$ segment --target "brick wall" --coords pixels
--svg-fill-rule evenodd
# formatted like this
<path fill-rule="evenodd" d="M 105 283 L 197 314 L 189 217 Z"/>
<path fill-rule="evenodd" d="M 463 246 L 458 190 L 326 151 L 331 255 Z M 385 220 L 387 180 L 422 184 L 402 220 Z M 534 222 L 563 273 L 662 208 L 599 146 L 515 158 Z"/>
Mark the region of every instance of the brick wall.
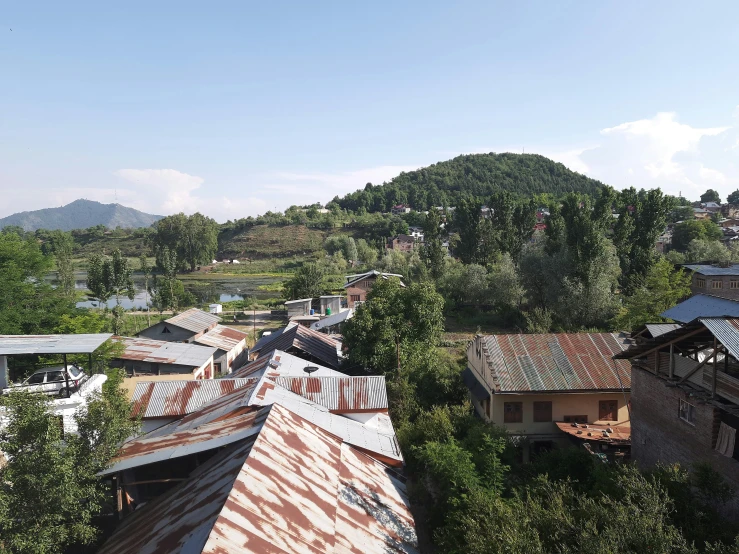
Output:
<path fill-rule="evenodd" d="M 731 281 L 739 282 L 739 276 L 704 276 L 694 272 L 692 276 L 691 290 L 693 294 L 707 294 L 723 298 L 735 300 L 739 300 L 739 288 L 731 289 Z M 713 282 L 721 282 L 721 289 L 713 288 Z M 703 280 L 704 286 L 699 286 L 699 280 Z"/>
<path fill-rule="evenodd" d="M 631 401 L 632 457 L 640 467 L 647 468 L 658 463 L 678 463 L 688 468 L 697 462 L 707 462 L 739 491 L 739 462 L 720 454 L 714 450 L 719 415 L 717 409 L 688 396 L 684 391 L 676 387 L 668 387 L 666 381 L 642 369 L 634 367 L 632 373 Z M 685 422 L 678 417 L 680 398 L 695 406 L 695 426 Z M 739 498 L 724 509 L 726 515 L 739 521 Z"/>

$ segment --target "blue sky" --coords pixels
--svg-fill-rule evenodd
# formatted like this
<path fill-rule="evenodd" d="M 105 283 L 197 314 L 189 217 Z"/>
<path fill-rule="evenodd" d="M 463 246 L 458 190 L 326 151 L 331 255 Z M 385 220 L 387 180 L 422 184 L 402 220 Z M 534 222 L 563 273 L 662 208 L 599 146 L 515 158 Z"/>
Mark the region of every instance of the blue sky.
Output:
<path fill-rule="evenodd" d="M 693 198 L 711 186 L 725 195 L 739 187 L 739 4 L 735 2 L 430 2 L 128 2 L 112 8 L 101 2 L 43 3 L 17 2 L 0 9 L 0 161 L 0 217 L 18 211 L 61 205 L 80 197 L 124 204 L 155 213 L 201 211 L 221 221 L 334 197 L 412 169 L 469 152 L 538 152 L 615 186 L 656 187 Z"/>

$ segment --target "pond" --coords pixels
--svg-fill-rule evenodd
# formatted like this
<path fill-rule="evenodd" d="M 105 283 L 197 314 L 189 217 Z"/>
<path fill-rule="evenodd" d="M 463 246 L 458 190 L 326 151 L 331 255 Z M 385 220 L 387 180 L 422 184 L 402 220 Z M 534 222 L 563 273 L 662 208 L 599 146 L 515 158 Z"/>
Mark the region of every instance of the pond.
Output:
<path fill-rule="evenodd" d="M 241 275 L 232 277 L 199 275 L 195 278 L 181 277 L 186 290 L 193 294 L 199 303 L 220 303 L 248 299 L 263 300 L 280 296 L 279 292 L 260 290 L 260 286 L 273 284 L 282 280 L 278 277 Z M 121 298 L 121 305 L 125 310 L 138 309 L 146 309 L 149 296 L 144 289 L 144 280 L 139 275 L 134 275 L 135 295 L 133 301 L 125 297 Z M 75 290 L 86 291 L 86 274 L 78 271 L 75 275 Z M 99 303 L 95 300 L 89 298 L 77 303 L 77 307 L 86 308 L 98 307 Z M 110 298 L 106 304 L 111 308 L 117 304 L 115 298 Z M 55 274 L 46 278 L 51 284 L 56 284 Z"/>

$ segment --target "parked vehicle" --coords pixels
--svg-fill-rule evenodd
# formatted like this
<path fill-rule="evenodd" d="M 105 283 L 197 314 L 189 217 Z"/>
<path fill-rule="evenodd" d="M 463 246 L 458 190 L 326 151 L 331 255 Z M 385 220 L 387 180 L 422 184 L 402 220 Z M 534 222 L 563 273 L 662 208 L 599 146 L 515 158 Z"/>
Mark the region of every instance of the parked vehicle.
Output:
<path fill-rule="evenodd" d="M 66 366 L 66 374 L 63 366 L 51 367 L 38 370 L 21 383 L 14 384 L 3 390 L 4 394 L 16 390 L 23 390 L 55 396 L 62 398 L 67 398 L 73 393 L 79 390 L 80 386 L 89 378 L 80 367 L 72 364 Z"/>

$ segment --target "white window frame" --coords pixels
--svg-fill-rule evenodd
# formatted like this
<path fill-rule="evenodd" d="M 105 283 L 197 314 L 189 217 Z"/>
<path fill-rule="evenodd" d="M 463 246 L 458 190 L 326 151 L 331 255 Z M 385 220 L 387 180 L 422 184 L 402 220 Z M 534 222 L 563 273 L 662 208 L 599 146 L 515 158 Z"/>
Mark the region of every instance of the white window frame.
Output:
<path fill-rule="evenodd" d="M 695 427 L 695 405 L 691 404 L 683 399 L 679 399 L 679 403 L 678 414 L 679 419 Z M 686 415 L 684 418 L 684 413 Z"/>

